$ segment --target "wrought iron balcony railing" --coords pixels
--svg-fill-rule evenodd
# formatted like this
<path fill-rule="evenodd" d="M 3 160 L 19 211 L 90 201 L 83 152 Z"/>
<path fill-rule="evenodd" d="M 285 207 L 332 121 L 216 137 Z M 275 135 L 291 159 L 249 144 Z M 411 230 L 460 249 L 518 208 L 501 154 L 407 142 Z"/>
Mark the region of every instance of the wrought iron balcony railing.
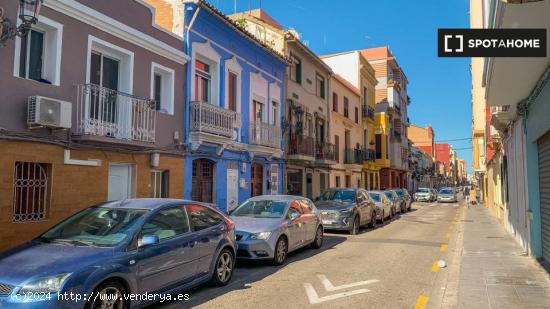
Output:
<path fill-rule="evenodd" d="M 371 107 L 367 105 L 363 105 L 362 108 L 362 116 L 366 118 L 368 118 L 374 120 L 375 116 L 375 112 L 374 108 Z"/>
<path fill-rule="evenodd" d="M 295 135 L 290 138 L 289 144 L 288 155 L 301 155 L 314 157 L 315 153 L 315 141 L 313 137 L 306 136 L 300 135 Z"/>
<path fill-rule="evenodd" d="M 77 120 L 76 133 L 84 135 L 101 136 L 110 137 L 119 139 L 151 143 L 155 143 L 156 111 L 154 101 L 147 99 L 139 98 L 121 92 L 96 85 L 90 84 L 77 85 L 77 104 L 76 108 Z"/>
<path fill-rule="evenodd" d="M 315 156 L 317 160 L 321 160 L 336 161 L 336 148 L 335 144 L 330 143 L 326 142 L 318 142 L 316 143 L 315 152 Z"/>
<path fill-rule="evenodd" d="M 190 107 L 190 132 L 202 132 L 231 138 L 233 135 L 236 128 L 240 128 L 242 125 L 241 114 L 224 108 L 207 103 L 201 102 L 191 102 Z"/>
<path fill-rule="evenodd" d="M 254 145 L 258 145 L 270 147 L 275 148 L 281 148 L 281 127 L 261 122 L 251 123 L 250 132 L 250 136 L 249 143 Z"/>

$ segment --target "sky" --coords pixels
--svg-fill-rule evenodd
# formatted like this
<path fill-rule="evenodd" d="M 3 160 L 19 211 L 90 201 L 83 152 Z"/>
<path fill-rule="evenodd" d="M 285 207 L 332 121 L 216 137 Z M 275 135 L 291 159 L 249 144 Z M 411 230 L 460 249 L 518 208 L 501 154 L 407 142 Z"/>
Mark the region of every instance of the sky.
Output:
<path fill-rule="evenodd" d="M 408 91 L 412 101 L 409 110 L 409 118 L 413 124 L 421 126 L 433 125 L 437 141 L 445 141 L 471 138 L 471 80 L 469 70 L 470 58 L 437 58 L 437 28 L 469 28 L 469 0 L 427 0 L 421 1 L 395 0 L 237 0 L 237 12 L 261 7 L 284 27 L 296 29 L 302 38 L 315 53 L 321 55 L 380 46 L 388 46 L 407 76 L 409 83 Z M 459 158 L 466 159 L 469 173 L 471 173 L 472 151 L 470 140 L 448 142 L 458 151 Z M 234 0 L 209 0 L 227 15 L 234 12 Z"/>

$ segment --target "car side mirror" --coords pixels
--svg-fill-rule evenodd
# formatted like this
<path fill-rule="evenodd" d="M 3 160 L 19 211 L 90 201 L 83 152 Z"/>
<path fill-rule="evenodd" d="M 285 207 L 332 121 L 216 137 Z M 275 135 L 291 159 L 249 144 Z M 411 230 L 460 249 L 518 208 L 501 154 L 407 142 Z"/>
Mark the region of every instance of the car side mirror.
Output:
<path fill-rule="evenodd" d="M 144 247 L 158 244 L 160 241 L 159 237 L 156 235 L 145 235 L 139 240 L 138 245 L 139 249 L 140 248 Z"/>
<path fill-rule="evenodd" d="M 290 221 L 293 221 L 300 217 L 300 214 L 296 212 L 291 212 L 293 213 L 290 213 L 289 217 Z"/>

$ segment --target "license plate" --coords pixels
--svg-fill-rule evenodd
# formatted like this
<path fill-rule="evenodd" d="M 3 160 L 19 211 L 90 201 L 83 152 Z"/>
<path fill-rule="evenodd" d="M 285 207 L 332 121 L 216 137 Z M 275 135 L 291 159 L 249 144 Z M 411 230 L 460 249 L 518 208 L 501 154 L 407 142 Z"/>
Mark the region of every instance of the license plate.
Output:
<path fill-rule="evenodd" d="M 322 224 L 332 225 L 336 223 L 334 221 L 326 220 L 321 221 L 324 223 Z"/>

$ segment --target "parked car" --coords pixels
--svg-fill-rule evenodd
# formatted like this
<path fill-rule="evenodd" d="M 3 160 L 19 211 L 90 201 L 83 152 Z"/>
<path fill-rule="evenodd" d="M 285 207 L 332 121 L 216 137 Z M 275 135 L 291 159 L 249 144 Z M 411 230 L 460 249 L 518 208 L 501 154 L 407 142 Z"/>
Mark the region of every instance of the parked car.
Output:
<path fill-rule="evenodd" d="M 433 192 L 428 188 L 419 188 L 415 194 L 414 195 L 414 200 L 420 202 L 429 202 L 433 201 L 434 195 L 433 197 Z"/>
<path fill-rule="evenodd" d="M 402 212 L 401 201 L 397 195 L 395 191 L 391 190 L 390 190 L 383 191 L 384 194 L 392 204 L 392 208 L 394 209 L 394 216 L 397 212 L 401 213 Z"/>
<path fill-rule="evenodd" d="M 379 191 L 369 191 L 368 194 L 370 198 L 375 204 L 377 211 L 377 219 L 380 223 L 384 223 L 386 219 L 390 220 L 393 218 L 395 211 L 392 203 L 386 196 L 383 192 Z"/>
<path fill-rule="evenodd" d="M 406 189 L 394 189 L 395 192 L 401 201 L 401 205 L 402 209 L 401 212 L 403 213 L 411 210 L 412 204 L 412 198 Z"/>
<path fill-rule="evenodd" d="M 322 194 L 316 202 L 316 206 L 320 211 L 325 229 L 338 230 L 343 230 L 347 231 L 351 234 L 357 234 L 361 226 L 368 225 L 371 227 L 376 227 L 376 208 L 374 202 L 369 198 L 366 190 L 353 188 L 333 188 L 326 191 Z"/>
<path fill-rule="evenodd" d="M 234 223 L 220 212 L 203 204 L 188 201 L 165 199 L 129 199 L 129 200 L 109 202 L 85 209 L 55 226 L 39 237 L 0 255 L 0 308 L 127 308 L 147 305 L 147 300 L 131 300 L 119 296 L 138 293 L 173 293 L 196 286 L 208 281 L 220 286 L 228 283 L 232 277 L 236 251 Z M 73 299 L 63 299 L 64 292 L 80 295 L 101 295 L 77 302 Z M 17 297 L 17 295 L 47 295 L 50 297 Z"/>
<path fill-rule="evenodd" d="M 314 248 L 321 248 L 323 241 L 323 224 L 318 211 L 312 201 L 303 197 L 283 195 L 267 195 L 250 198 L 230 213 L 236 225 L 236 236 L 238 247 L 237 258 L 244 259 L 270 260 L 277 265 L 285 263 L 288 253 L 310 244 Z"/>
<path fill-rule="evenodd" d="M 439 191 L 438 196 L 438 202 L 456 202 L 458 201 L 457 194 L 452 188 L 443 188 Z"/>

